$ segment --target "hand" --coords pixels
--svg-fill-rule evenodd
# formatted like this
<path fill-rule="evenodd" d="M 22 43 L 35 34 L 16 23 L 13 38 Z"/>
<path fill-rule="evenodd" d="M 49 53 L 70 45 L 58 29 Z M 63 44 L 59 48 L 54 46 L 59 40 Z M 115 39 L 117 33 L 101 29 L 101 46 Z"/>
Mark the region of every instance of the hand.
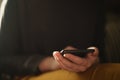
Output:
<path fill-rule="evenodd" d="M 79 57 L 71 54 L 69 53 L 62 56 L 60 52 L 56 51 L 53 53 L 53 55 L 55 59 L 58 63 L 60 67 L 60 68 L 70 71 L 77 72 L 81 72 L 85 71 L 94 64 L 98 62 L 99 60 L 98 56 L 99 52 L 97 48 L 95 47 L 91 47 L 88 49 L 95 49 L 95 52 L 94 53 L 90 53 L 84 58 Z M 65 49 L 75 49 L 77 48 L 68 47 Z"/>

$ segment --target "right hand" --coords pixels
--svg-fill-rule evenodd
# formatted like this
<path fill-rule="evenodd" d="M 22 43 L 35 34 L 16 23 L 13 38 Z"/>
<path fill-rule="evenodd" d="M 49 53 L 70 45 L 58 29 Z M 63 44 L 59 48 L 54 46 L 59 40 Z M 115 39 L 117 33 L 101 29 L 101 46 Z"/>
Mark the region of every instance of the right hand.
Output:
<path fill-rule="evenodd" d="M 54 55 L 55 60 L 59 63 L 60 68 L 70 71 L 75 72 L 84 72 L 85 71 L 90 67 L 95 64 L 99 62 L 98 53 L 99 55 L 99 50 L 95 47 L 91 47 L 88 49 L 94 49 L 95 51 L 95 52 L 87 54 L 88 55 L 84 58 L 79 57 L 71 54 L 70 53 L 66 54 L 63 55 L 63 57 L 59 51 L 54 52 L 53 57 Z M 71 48 L 71 49 L 69 48 L 71 47 L 67 48 L 71 50 L 72 49 L 76 49 L 75 48 Z"/>

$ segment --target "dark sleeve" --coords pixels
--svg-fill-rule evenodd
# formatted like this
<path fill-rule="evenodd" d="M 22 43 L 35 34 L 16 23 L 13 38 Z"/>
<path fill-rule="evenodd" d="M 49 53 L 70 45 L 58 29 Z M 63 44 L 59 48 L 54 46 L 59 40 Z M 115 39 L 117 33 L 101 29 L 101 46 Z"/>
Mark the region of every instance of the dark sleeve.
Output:
<path fill-rule="evenodd" d="M 24 42 L 22 37 L 21 34 L 26 35 L 21 32 L 25 29 L 21 30 L 21 27 L 25 27 L 23 26 L 24 24 L 23 20 L 20 19 L 25 17 L 21 16 L 18 15 L 21 14 L 22 16 L 22 11 L 20 11 L 19 7 L 20 7 L 18 3 L 20 2 L 18 1 L 25 1 L 23 0 L 8 0 L 5 10 L 5 12 L 4 16 L 2 20 L 2 23 L 0 33 L 0 73 L 14 74 L 17 75 L 17 74 L 19 75 L 23 75 L 36 73 L 37 67 L 39 63 L 45 56 L 43 56 L 38 54 L 34 54 L 38 52 L 30 52 L 32 53 L 27 52 L 24 48 L 25 45 L 21 42 Z M 29 45 L 27 46 L 29 47 Z M 29 50 L 31 49 L 27 49 Z M 22 5 L 21 6 L 22 8 Z"/>
<path fill-rule="evenodd" d="M 5 74 L 14 75 L 23 75 L 34 74 L 38 73 L 38 69 L 37 71 L 38 65 L 40 62 L 44 57 L 39 55 L 23 55 L 25 56 L 21 55 L 18 55 L 14 56 L 16 55 L 9 56 L 1 55 L 0 58 L 0 72 Z"/>

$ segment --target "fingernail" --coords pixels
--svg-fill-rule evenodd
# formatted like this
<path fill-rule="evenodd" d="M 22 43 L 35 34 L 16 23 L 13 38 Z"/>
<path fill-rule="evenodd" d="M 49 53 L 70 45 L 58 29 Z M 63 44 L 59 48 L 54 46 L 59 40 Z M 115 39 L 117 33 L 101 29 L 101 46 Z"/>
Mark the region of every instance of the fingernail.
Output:
<path fill-rule="evenodd" d="M 66 57 L 65 53 L 63 56 Z"/>
<path fill-rule="evenodd" d="M 60 53 L 58 51 L 54 51 L 53 54 L 54 55 L 56 55 L 56 53 Z"/>

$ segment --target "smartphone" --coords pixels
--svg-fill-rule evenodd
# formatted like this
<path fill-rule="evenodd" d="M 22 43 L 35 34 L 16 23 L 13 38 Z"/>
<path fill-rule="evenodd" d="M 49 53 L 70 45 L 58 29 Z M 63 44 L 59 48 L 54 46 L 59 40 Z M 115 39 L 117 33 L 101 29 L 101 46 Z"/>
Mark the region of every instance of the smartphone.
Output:
<path fill-rule="evenodd" d="M 92 49 L 86 49 L 82 50 L 62 50 L 59 52 L 63 55 L 68 53 L 72 54 L 76 56 L 83 57 L 87 57 L 85 56 L 89 53 L 92 53 L 96 50 Z"/>

